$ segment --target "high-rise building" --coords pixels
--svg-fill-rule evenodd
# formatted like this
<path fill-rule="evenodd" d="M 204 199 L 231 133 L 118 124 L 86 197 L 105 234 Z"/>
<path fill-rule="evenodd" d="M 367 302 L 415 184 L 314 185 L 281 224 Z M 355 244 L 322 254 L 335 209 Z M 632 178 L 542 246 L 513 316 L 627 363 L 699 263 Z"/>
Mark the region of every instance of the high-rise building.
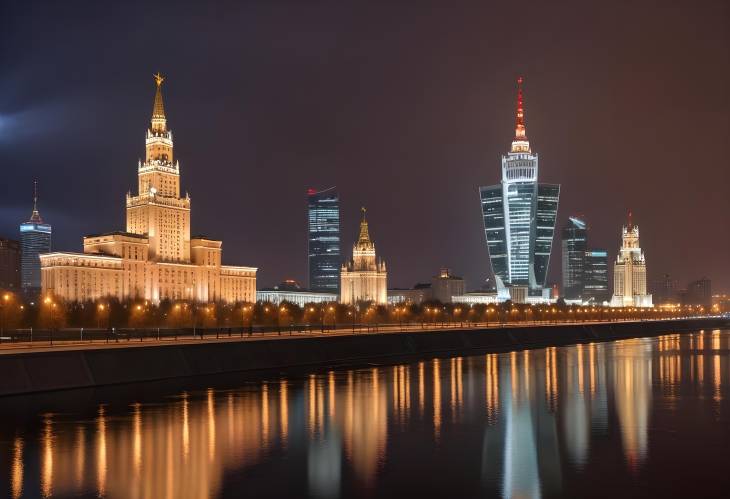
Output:
<path fill-rule="evenodd" d="M 550 290 L 546 287 L 546 283 L 559 201 L 560 185 L 538 183 L 538 155 L 532 153 L 525 129 L 522 87 L 523 79 L 519 77 L 515 136 L 509 152 L 502 156 L 502 179 L 500 184 L 480 188 L 480 195 L 484 226 L 491 264 L 499 296 L 503 299 L 510 298 L 510 287 L 518 287 L 521 295 L 526 287 L 529 299 L 549 299 Z"/>
<path fill-rule="evenodd" d="M 679 299 L 679 292 L 678 281 L 670 276 L 670 274 L 664 273 L 661 279 L 653 281 L 651 289 L 654 304 L 676 304 Z"/>
<path fill-rule="evenodd" d="M 690 282 L 687 286 L 687 289 L 683 296 L 682 305 L 700 305 L 704 307 L 708 310 L 712 307 L 713 302 L 712 301 L 711 280 L 705 277 L 698 280 Z"/>
<path fill-rule="evenodd" d="M 622 244 L 614 266 L 614 290 L 610 306 L 617 307 L 652 307 L 652 295 L 647 293 L 646 261 L 639 244 L 639 227 L 633 224 L 631 213 L 629 212 L 628 224 L 622 228 Z"/>
<path fill-rule="evenodd" d="M 365 215 L 365 208 L 363 208 L 358 240 L 353 246 L 353 259 L 342 265 L 341 272 L 341 287 L 340 302 L 346 304 L 355 304 L 361 301 L 371 301 L 377 304 L 387 304 L 387 278 L 386 263 L 376 258 L 375 244 L 370 239 L 368 224 Z"/>
<path fill-rule="evenodd" d="M 567 299 L 573 300 L 581 299 L 583 291 L 584 285 L 587 244 L 587 227 L 584 221 L 576 217 L 569 217 L 567 225 L 562 230 L 562 282 L 563 296 Z"/>
<path fill-rule="evenodd" d="M 339 294 L 340 284 L 341 253 L 340 246 L 340 215 L 339 196 L 334 186 L 322 191 L 308 190 L 308 250 L 309 288 L 313 291 Z"/>
<path fill-rule="evenodd" d="M 150 128 L 146 132 L 146 159 L 138 164 L 138 194 L 126 196 L 127 231 L 85 236 L 83 253 L 55 252 L 41 256 L 43 291 L 68 301 L 82 301 L 110 297 L 122 299 L 145 299 L 156 303 L 162 300 L 188 300 L 204 302 L 252 302 L 256 300 L 256 268 L 222 265 L 222 241 L 199 236 L 190 237 L 190 195 L 180 196 L 180 163 L 173 160 L 173 133 L 168 129 L 161 91 L 163 77 L 158 73 L 155 77 L 156 89 Z"/>
<path fill-rule="evenodd" d="M 432 298 L 441 302 L 442 303 L 452 303 L 452 296 L 460 296 L 465 294 L 465 284 L 463 278 L 452 275 L 449 268 L 442 268 L 437 276 L 432 277 L 431 284 Z"/>
<path fill-rule="evenodd" d="M 25 294 L 37 294 L 41 288 L 41 263 L 39 255 L 50 252 L 51 246 L 52 229 L 51 225 L 43 222 L 38 210 L 38 197 L 37 182 L 34 182 L 34 191 L 33 210 L 30 219 L 20 225 L 21 251 L 21 288 Z"/>
<path fill-rule="evenodd" d="M 609 300 L 608 273 L 608 254 L 606 249 L 592 249 L 585 252 L 583 283 L 581 298 L 584 302 L 589 302 L 601 304 Z"/>
<path fill-rule="evenodd" d="M 0 238 L 0 289 L 5 290 L 19 290 L 21 279 L 21 251 L 19 242 L 11 239 Z"/>

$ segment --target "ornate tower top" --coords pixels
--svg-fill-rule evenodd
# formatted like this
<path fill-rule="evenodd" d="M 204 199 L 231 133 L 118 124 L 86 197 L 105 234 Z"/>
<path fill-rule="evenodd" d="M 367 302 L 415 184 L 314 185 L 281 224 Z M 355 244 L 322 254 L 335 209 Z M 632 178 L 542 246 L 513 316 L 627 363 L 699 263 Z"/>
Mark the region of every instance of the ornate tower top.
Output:
<path fill-rule="evenodd" d="M 39 213 L 37 206 L 38 195 L 37 194 L 37 180 L 34 180 L 34 187 L 33 206 L 33 210 L 29 222 L 36 223 L 44 223 Z"/>
<path fill-rule="evenodd" d="M 156 91 L 153 108 L 152 118 L 151 122 L 152 124 L 151 128 L 153 132 L 160 133 L 166 132 L 166 119 L 161 91 L 161 86 L 165 78 L 158 72 L 153 77 L 156 83 Z"/>
<path fill-rule="evenodd" d="M 522 87 L 523 79 L 521 75 L 517 80 L 518 90 L 516 112 L 516 121 L 515 136 L 512 142 L 511 152 L 514 153 L 530 153 L 530 148 L 529 141 L 526 136 L 526 129 L 524 119 L 524 109 Z"/>
<path fill-rule="evenodd" d="M 363 206 L 361 209 L 362 215 L 362 219 L 361 219 L 359 236 L 357 244 L 358 247 L 368 246 L 372 246 L 372 243 L 370 239 L 369 234 L 368 223 L 366 219 L 366 210 Z"/>

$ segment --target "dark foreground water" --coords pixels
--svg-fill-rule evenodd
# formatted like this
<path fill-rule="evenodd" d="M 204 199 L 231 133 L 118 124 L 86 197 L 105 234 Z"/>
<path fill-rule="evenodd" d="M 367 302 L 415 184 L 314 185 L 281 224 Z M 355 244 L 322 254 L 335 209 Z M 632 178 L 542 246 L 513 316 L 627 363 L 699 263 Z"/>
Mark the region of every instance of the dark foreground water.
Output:
<path fill-rule="evenodd" d="M 127 498 L 287 497 L 299 498 L 376 497 L 382 498 L 570 496 L 574 497 L 643 496 L 709 497 L 730 495 L 730 403 L 730 331 L 707 331 L 690 334 L 465 357 L 431 359 L 412 363 L 252 379 L 241 376 L 73 391 L 0 400 L 0 497 L 104 497 Z"/>

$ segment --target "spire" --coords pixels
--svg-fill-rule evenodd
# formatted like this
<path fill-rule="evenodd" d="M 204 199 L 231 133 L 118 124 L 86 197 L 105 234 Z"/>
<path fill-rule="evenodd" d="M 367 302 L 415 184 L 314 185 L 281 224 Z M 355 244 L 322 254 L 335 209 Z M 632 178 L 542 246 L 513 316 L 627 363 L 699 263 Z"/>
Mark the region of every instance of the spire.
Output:
<path fill-rule="evenodd" d="M 368 224 L 366 217 L 366 210 L 363 206 L 361 209 L 362 213 L 362 217 L 360 227 L 360 231 L 358 240 L 358 244 L 369 244 L 371 243 L 369 235 Z"/>
<path fill-rule="evenodd" d="M 633 228 L 632 212 L 630 209 L 628 212 L 628 220 L 627 231 L 631 231 Z"/>
<path fill-rule="evenodd" d="M 518 90 L 516 112 L 516 118 L 515 137 L 512 143 L 511 152 L 515 153 L 518 152 L 530 152 L 529 142 L 526 136 L 526 129 L 524 121 L 524 108 L 522 88 L 523 79 L 521 75 L 517 80 Z"/>
<path fill-rule="evenodd" d="M 34 180 L 33 210 L 29 221 L 35 223 L 43 223 L 42 219 L 39 213 L 37 206 L 38 197 L 37 184 L 37 180 Z"/>
<path fill-rule="evenodd" d="M 152 119 L 152 132 L 166 132 L 166 119 L 164 109 L 163 100 L 161 92 L 161 86 L 165 78 L 158 72 L 157 74 L 153 75 L 156 83 L 156 91 L 153 108 Z"/>

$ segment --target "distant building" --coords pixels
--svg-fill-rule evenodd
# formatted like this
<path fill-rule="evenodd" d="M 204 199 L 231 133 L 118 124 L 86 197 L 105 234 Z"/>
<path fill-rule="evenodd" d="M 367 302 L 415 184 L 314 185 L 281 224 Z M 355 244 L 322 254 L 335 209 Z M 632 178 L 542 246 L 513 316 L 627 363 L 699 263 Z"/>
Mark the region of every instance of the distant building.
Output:
<path fill-rule="evenodd" d="M 33 210 L 30 219 L 20 225 L 21 253 L 21 287 L 24 293 L 33 295 L 39 293 L 41 289 L 41 266 L 40 255 L 51 251 L 52 226 L 44 223 L 38 211 L 37 183 L 34 183 L 34 191 Z"/>
<path fill-rule="evenodd" d="M 385 262 L 376 258 L 375 245 L 370 239 L 368 225 L 365 215 L 365 209 L 363 208 L 358 240 L 353 246 L 353 258 L 342 266 L 341 271 L 340 301 L 345 304 L 355 304 L 361 301 L 371 301 L 378 304 L 387 304 L 387 274 Z"/>
<path fill-rule="evenodd" d="M 527 287 L 529 297 L 540 299 L 549 299 L 550 289 L 545 286 L 552 246 L 560 191 L 560 185 L 538 183 L 538 155 L 532 153 L 525 129 L 521 79 L 519 77 L 515 135 L 509 154 L 502 156 L 502 179 L 500 184 L 480 188 L 480 196 L 485 233 L 491 265 L 500 299 L 510 299 L 514 294 L 507 289 L 512 286 Z M 522 296 L 521 290 L 515 293 Z"/>
<path fill-rule="evenodd" d="M 293 303 L 301 307 L 311 303 L 322 303 L 337 302 L 338 295 L 331 293 L 325 293 L 302 290 L 296 291 L 291 290 L 269 289 L 262 289 L 256 291 L 256 301 L 269 302 L 276 305 L 286 302 Z"/>
<path fill-rule="evenodd" d="M 20 243 L 15 240 L 0 238 L 0 289 L 9 290 L 19 290 L 21 282 L 21 254 Z"/>
<path fill-rule="evenodd" d="M 585 277 L 585 271 L 587 244 L 587 227 L 584 221 L 576 217 L 569 217 L 568 223 L 562 230 L 562 283 L 563 295 L 565 299 L 572 300 L 582 299 Z"/>
<path fill-rule="evenodd" d="M 307 192 L 308 204 L 308 248 L 309 288 L 314 291 L 333 293 L 339 293 L 340 287 L 341 254 L 340 245 L 340 217 L 339 196 L 334 186 L 322 191 L 311 189 Z"/>
<path fill-rule="evenodd" d="M 420 283 L 413 287 L 415 288 L 405 289 L 396 288 L 387 290 L 387 299 L 389 304 L 420 304 L 432 300 L 432 293 L 431 284 L 427 283 Z"/>
<path fill-rule="evenodd" d="M 439 275 L 432 277 L 431 283 L 432 299 L 440 301 L 442 303 L 452 303 L 452 297 L 456 295 L 463 295 L 465 290 L 465 284 L 463 278 L 455 276 L 450 273 L 450 269 L 446 268 L 441 268 Z"/>
<path fill-rule="evenodd" d="M 633 224 L 631 214 L 629 213 L 628 224 L 622 228 L 622 244 L 614 266 L 614 291 L 610 306 L 617 307 L 652 307 L 652 295 L 647 293 L 646 264 L 645 257 L 639 245 L 639 228 Z"/>
<path fill-rule="evenodd" d="M 460 295 L 456 295 L 452 297 L 453 303 L 468 305 L 483 304 L 494 304 L 499 302 L 497 293 L 483 292 L 471 292 Z"/>
<path fill-rule="evenodd" d="M 662 278 L 654 281 L 652 284 L 651 290 L 654 304 L 676 304 L 679 300 L 679 291 L 677 279 L 672 279 L 669 274 L 663 274 Z"/>
<path fill-rule="evenodd" d="M 713 301 L 710 279 L 703 277 L 705 278 L 690 282 L 687 287 L 687 289 L 682 302 L 683 305 L 700 305 L 708 309 L 712 307 Z"/>
<path fill-rule="evenodd" d="M 63 300 L 82 301 L 111 297 L 121 299 L 142 299 L 157 303 L 163 300 L 188 300 L 202 302 L 253 302 L 256 297 L 256 268 L 252 267 L 222 265 L 222 241 L 199 236 L 191 236 L 190 224 L 191 202 L 189 195 L 181 195 L 179 162 L 173 159 L 173 135 L 167 124 L 161 89 L 163 78 L 158 73 L 151 122 L 145 137 L 146 159 L 137 163 L 138 191 L 136 195 L 128 193 L 126 199 L 127 230 L 87 236 L 83 240 L 83 253 L 58 252 L 45 254 L 41 258 L 43 291 Z M 47 237 L 50 243 L 50 226 Z"/>
<path fill-rule="evenodd" d="M 600 304 L 608 301 L 610 297 L 608 282 L 608 254 L 606 249 L 592 249 L 585 252 L 585 258 L 583 284 L 583 288 L 581 297 L 584 302 L 590 302 Z"/>

